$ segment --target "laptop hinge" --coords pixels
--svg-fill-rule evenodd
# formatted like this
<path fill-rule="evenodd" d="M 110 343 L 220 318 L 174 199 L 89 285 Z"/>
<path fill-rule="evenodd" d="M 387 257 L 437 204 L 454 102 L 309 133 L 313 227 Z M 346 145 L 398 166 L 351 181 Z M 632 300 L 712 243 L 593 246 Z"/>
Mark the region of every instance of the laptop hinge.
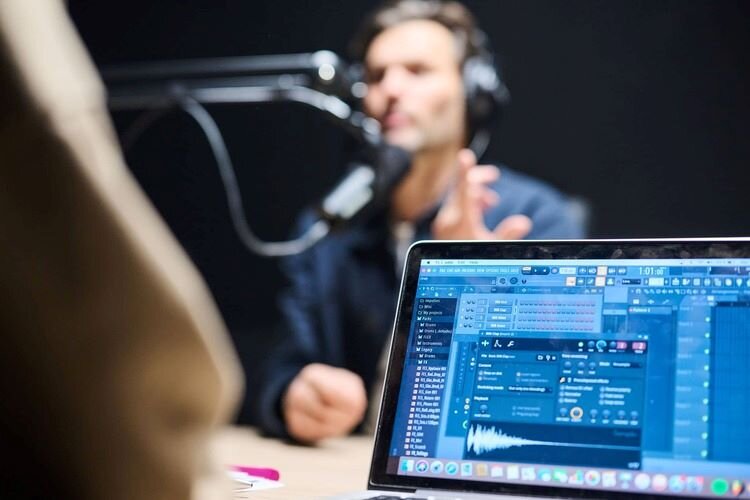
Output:
<path fill-rule="evenodd" d="M 418 489 L 413 495 L 417 497 L 439 500 L 447 499 L 454 500 L 486 500 L 491 499 L 496 500 L 500 498 L 505 498 L 515 500 L 539 500 L 539 497 L 532 497 L 512 495 L 498 495 L 497 493 L 493 494 L 470 493 L 455 491 L 428 489 Z"/>

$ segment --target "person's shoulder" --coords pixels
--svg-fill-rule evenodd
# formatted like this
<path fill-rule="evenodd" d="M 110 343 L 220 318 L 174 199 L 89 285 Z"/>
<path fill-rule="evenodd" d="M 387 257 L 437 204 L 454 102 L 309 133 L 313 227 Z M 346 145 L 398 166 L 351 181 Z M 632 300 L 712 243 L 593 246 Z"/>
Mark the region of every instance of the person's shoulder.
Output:
<path fill-rule="evenodd" d="M 496 181 L 492 187 L 507 201 L 516 200 L 519 202 L 542 201 L 563 203 L 567 198 L 564 194 L 547 182 L 511 168 L 503 164 L 496 164 L 501 173 L 500 178 Z"/>
<path fill-rule="evenodd" d="M 516 214 L 528 215 L 532 220 L 534 226 L 528 238 L 535 239 L 562 238 L 579 238 L 584 236 L 586 232 L 586 217 L 585 210 L 578 210 L 578 203 L 548 183 L 544 181 L 513 169 L 503 164 L 498 164 L 501 174 L 499 179 L 491 186 L 500 195 L 501 203 L 487 214 L 490 223 L 496 223 L 509 215 Z"/>

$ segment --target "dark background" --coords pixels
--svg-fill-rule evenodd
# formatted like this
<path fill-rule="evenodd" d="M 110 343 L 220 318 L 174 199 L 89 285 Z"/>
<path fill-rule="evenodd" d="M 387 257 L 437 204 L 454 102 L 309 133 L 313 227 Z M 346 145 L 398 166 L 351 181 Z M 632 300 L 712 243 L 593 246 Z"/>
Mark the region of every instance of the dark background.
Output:
<path fill-rule="evenodd" d="M 749 39 L 750 3 L 741 1 L 641 0 L 489 0 L 464 2 L 475 12 L 499 57 L 513 98 L 486 158 L 501 161 L 586 199 L 592 208 L 592 237 L 644 237 L 746 235 L 750 154 Z M 378 2 L 343 0 L 310 1 L 170 0 L 148 3 L 69 1 L 72 16 L 97 64 L 165 59 L 307 52 L 325 48 L 343 54 L 361 16 Z M 247 363 L 252 382 L 254 363 L 273 339 L 276 320 L 275 296 L 282 283 L 276 261 L 253 257 L 239 243 L 230 224 L 216 166 L 198 129 L 189 119 L 176 114 L 163 119 L 127 153 L 134 173 L 203 273 Z M 341 173 L 349 146 L 342 133 L 308 110 L 289 106 L 212 106 L 237 168 L 249 220 L 265 239 L 284 239 L 300 208 L 319 198 Z M 135 118 L 132 113 L 117 113 L 114 118 L 120 132 Z"/>

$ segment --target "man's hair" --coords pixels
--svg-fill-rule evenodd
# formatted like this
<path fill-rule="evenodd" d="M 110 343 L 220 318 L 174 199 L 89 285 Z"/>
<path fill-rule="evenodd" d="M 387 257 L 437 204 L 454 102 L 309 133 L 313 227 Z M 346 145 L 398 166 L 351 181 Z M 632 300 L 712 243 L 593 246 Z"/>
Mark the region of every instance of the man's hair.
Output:
<path fill-rule="evenodd" d="M 415 20 L 428 20 L 437 22 L 445 27 L 453 33 L 456 43 L 459 59 L 459 63 L 462 67 L 464 62 L 471 57 L 482 53 L 485 49 L 485 35 L 478 27 L 474 17 L 466 7 L 456 1 L 422 0 L 392 0 L 386 2 L 370 14 L 365 20 L 354 37 L 351 47 L 351 54 L 356 60 L 363 61 L 371 43 L 379 34 L 388 29 L 405 22 Z"/>

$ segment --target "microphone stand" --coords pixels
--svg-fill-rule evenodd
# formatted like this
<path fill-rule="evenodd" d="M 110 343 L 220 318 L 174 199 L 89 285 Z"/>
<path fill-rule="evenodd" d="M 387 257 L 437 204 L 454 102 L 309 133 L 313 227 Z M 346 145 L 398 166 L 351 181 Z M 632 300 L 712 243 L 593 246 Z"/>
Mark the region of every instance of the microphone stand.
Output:
<path fill-rule="evenodd" d="M 203 104 L 290 102 L 308 106 L 321 112 L 339 126 L 369 147 L 381 145 L 380 127 L 377 121 L 352 108 L 344 99 L 359 98 L 364 95 L 364 84 L 354 81 L 337 55 L 326 50 L 314 53 L 158 62 L 115 65 L 103 69 L 102 74 L 109 91 L 108 103 L 111 110 L 146 110 L 124 136 L 123 143 L 125 150 L 160 116 L 171 109 L 178 108 L 190 115 L 200 126 L 208 141 L 220 171 L 232 222 L 243 244 L 253 252 L 263 256 L 281 256 L 298 254 L 314 245 L 328 234 L 334 221 L 348 220 L 373 197 L 372 185 L 376 172 L 364 177 L 360 174 L 354 182 L 347 179 L 323 201 L 323 217 L 309 228 L 305 234 L 296 240 L 281 242 L 264 242 L 254 234 L 246 219 L 240 192 L 228 150 L 216 123 Z"/>

